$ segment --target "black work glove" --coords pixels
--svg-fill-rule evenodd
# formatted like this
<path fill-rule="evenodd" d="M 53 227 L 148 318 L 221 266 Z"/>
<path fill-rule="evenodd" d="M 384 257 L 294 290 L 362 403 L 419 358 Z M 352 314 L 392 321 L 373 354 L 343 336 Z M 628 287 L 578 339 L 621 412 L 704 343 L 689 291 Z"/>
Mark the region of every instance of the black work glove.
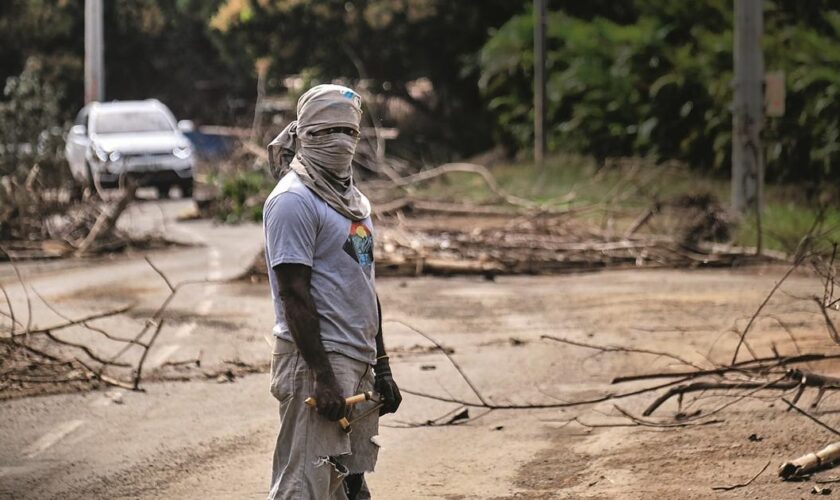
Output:
<path fill-rule="evenodd" d="M 402 398 L 398 387 L 393 379 L 387 356 L 377 360 L 374 370 L 375 377 L 374 388 L 379 395 L 382 405 L 379 412 L 380 416 L 390 413 L 395 413 L 400 406 Z"/>

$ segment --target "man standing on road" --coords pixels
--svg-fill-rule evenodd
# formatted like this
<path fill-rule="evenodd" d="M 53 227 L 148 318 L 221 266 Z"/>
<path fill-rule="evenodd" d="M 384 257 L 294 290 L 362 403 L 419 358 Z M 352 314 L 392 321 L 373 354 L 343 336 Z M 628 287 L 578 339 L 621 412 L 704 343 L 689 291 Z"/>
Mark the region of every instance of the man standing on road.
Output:
<path fill-rule="evenodd" d="M 354 186 L 351 165 L 360 134 L 361 98 L 351 89 L 336 85 L 319 85 L 306 92 L 297 103 L 297 121 L 292 123 L 268 146 L 270 168 L 278 183 L 264 204 L 265 253 L 276 318 L 273 332 L 275 339 L 271 371 L 271 394 L 280 401 L 281 426 L 274 453 L 270 499 L 317 500 L 371 498 L 362 474 L 373 470 L 377 457 L 378 416 L 396 411 L 402 399 L 393 380 L 382 337 L 381 312 L 374 282 L 373 228 L 368 199 Z M 343 398 L 374 389 L 383 405 L 378 411 L 371 410 L 374 401 L 347 408 Z M 345 416 L 352 422 L 352 433 L 344 433 L 336 421 Z M 310 396 L 317 400 L 314 411 L 303 402 Z"/>

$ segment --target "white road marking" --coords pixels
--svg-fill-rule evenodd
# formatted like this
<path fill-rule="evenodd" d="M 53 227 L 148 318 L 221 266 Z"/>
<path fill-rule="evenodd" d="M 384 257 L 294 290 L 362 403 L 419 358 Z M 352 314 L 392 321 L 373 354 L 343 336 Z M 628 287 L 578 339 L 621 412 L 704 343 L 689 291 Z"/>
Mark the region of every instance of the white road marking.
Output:
<path fill-rule="evenodd" d="M 175 336 L 178 338 L 183 338 L 188 336 L 194 331 L 197 326 L 196 322 L 190 322 L 183 325 L 176 331 Z"/>
<path fill-rule="evenodd" d="M 221 252 L 216 248 L 210 248 L 209 253 L 209 263 L 211 267 L 219 267 L 221 263 Z"/>
<path fill-rule="evenodd" d="M 219 280 L 223 278 L 222 268 L 222 252 L 216 247 L 209 247 L 207 250 L 207 256 L 208 280 Z M 218 285 L 210 283 L 205 287 L 204 292 L 206 299 L 197 305 L 196 312 L 203 316 L 209 314 L 213 307 L 213 298 L 219 289 Z M 200 242 L 206 243 L 206 239 L 199 233 L 193 229 L 188 227 L 181 228 Z M 175 335 L 179 337 L 184 337 L 189 335 L 196 326 L 193 323 L 191 328 L 187 328 L 188 325 L 184 325 Z"/>
<path fill-rule="evenodd" d="M 171 344 L 162 347 L 157 353 L 154 358 L 149 364 L 150 367 L 159 367 L 173 354 L 181 347 L 176 344 Z"/>
<path fill-rule="evenodd" d="M 68 435 L 84 424 L 84 420 L 71 420 L 58 425 L 53 431 L 49 432 L 24 449 L 23 453 L 26 458 L 33 458 L 42 453 Z"/>
<path fill-rule="evenodd" d="M 209 255 L 208 262 L 210 270 L 208 275 L 209 279 L 213 280 L 217 280 L 222 278 L 221 267 L 221 253 L 219 249 L 214 247 L 211 247 L 208 252 Z"/>
<path fill-rule="evenodd" d="M 6 466 L 0 467 L 0 479 L 6 476 L 21 475 L 27 473 L 35 469 L 30 465 L 17 465 L 15 466 Z"/>

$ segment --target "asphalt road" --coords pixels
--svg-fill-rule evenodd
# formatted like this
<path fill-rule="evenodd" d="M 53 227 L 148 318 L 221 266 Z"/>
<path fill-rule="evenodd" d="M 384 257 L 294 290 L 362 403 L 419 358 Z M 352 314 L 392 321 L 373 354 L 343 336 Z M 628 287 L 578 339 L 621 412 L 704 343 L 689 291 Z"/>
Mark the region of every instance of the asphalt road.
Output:
<path fill-rule="evenodd" d="M 558 277 L 508 277 L 493 282 L 475 278 L 380 280 L 378 286 L 383 302 L 386 336 L 397 381 L 402 387 L 473 402 L 477 399 L 443 356 L 430 350 L 428 343 L 399 320 L 444 342 L 487 400 L 500 404 L 574 401 L 616 390 L 608 382 L 617 374 L 669 368 L 669 360 L 639 356 L 594 356 L 591 351 L 544 341 L 541 335 L 559 335 L 589 342 L 640 345 L 676 351 L 700 363 L 732 348 L 732 341 L 718 334 L 760 302 L 779 270 L 771 269 L 743 272 L 629 271 Z M 0 403 L 0 498 L 263 498 L 267 492 L 273 442 L 279 422 L 265 372 L 224 382 L 198 377 L 186 382 L 148 382 L 145 393 L 115 390 L 26 398 Z M 660 436 L 621 427 L 597 430 L 568 427 L 568 418 L 581 414 L 559 409 L 498 411 L 468 408 L 473 419 L 464 425 L 435 427 L 421 425 L 461 406 L 407 395 L 400 413 L 382 420 L 380 464 L 369 480 L 376 498 L 673 498 L 661 473 L 680 481 L 684 498 L 708 498 L 708 478 L 693 471 L 663 469 L 640 474 L 630 463 L 645 462 L 650 457 L 630 455 L 626 447 L 638 435 L 655 444 Z M 122 222 L 135 230 L 157 230 L 194 245 L 154 252 L 147 256 L 173 281 L 211 279 L 219 282 L 191 286 L 172 303 L 165 328 L 150 356 L 151 377 L 166 362 L 202 357 L 202 369 L 222 368 L 232 361 L 264 367 L 271 356 L 267 338 L 273 320 L 267 285 L 224 281 L 246 269 L 261 245 L 261 230 L 257 225 L 221 226 L 208 221 L 176 222 L 175 217 L 190 206 L 184 201 L 151 201 L 137 205 Z M 24 280 L 64 314 L 74 317 L 134 302 L 132 314 L 103 320 L 99 324 L 115 332 L 135 332 L 168 292 L 164 284 L 138 253 L 101 259 L 22 264 Z M 795 328 L 816 332 L 820 319 L 802 311 L 790 297 L 814 289 L 811 278 L 795 277 L 775 311 L 798 321 Z M 783 348 L 787 333 L 762 323 L 755 349 Z M 8 265 L 2 265 L 0 280 L 10 291 L 17 309 L 25 312 L 24 295 Z M 59 318 L 35 299 L 32 306 L 35 325 L 51 324 Z M 593 408 L 589 418 L 601 418 L 613 409 L 610 403 Z M 106 352 L 115 347 L 100 339 L 84 338 Z M 753 468 L 754 457 L 740 457 L 745 476 Z M 638 411 L 644 403 L 625 400 L 628 409 Z M 698 453 L 724 453 L 705 445 Z"/>

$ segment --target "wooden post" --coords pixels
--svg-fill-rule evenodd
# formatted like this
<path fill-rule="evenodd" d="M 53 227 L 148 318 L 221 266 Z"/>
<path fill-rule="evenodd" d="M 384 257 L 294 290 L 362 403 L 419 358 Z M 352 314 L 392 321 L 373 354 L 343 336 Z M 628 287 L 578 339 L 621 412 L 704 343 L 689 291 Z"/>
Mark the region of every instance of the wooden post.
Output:
<path fill-rule="evenodd" d="M 86 104 L 93 101 L 103 101 L 105 97 L 104 88 L 104 64 L 103 9 L 102 0 L 85 0 L 85 51 L 84 74 L 84 98 Z"/>
<path fill-rule="evenodd" d="M 762 87 L 764 68 L 761 40 L 763 28 L 763 19 L 762 0 L 735 0 L 734 59 L 734 83 L 732 177 L 731 193 L 733 210 L 740 214 L 753 213 L 756 217 L 759 253 L 761 248 L 761 215 L 763 192 L 763 150 L 761 140 L 761 132 L 763 124 L 763 91 Z"/>
<path fill-rule="evenodd" d="M 545 72 L 546 46 L 545 42 L 546 24 L 546 0 L 534 0 L 534 135 L 534 160 L 537 165 L 543 165 L 546 148 L 545 114 L 546 108 L 545 104 L 546 84 Z"/>
<path fill-rule="evenodd" d="M 261 124 L 263 109 L 263 102 L 266 92 L 266 81 L 268 72 L 270 65 L 270 59 L 266 57 L 261 57 L 255 63 L 255 69 L 258 77 L 257 84 L 257 94 L 254 112 L 254 116 L 251 134 L 252 140 L 258 144 L 261 144 Z"/>

